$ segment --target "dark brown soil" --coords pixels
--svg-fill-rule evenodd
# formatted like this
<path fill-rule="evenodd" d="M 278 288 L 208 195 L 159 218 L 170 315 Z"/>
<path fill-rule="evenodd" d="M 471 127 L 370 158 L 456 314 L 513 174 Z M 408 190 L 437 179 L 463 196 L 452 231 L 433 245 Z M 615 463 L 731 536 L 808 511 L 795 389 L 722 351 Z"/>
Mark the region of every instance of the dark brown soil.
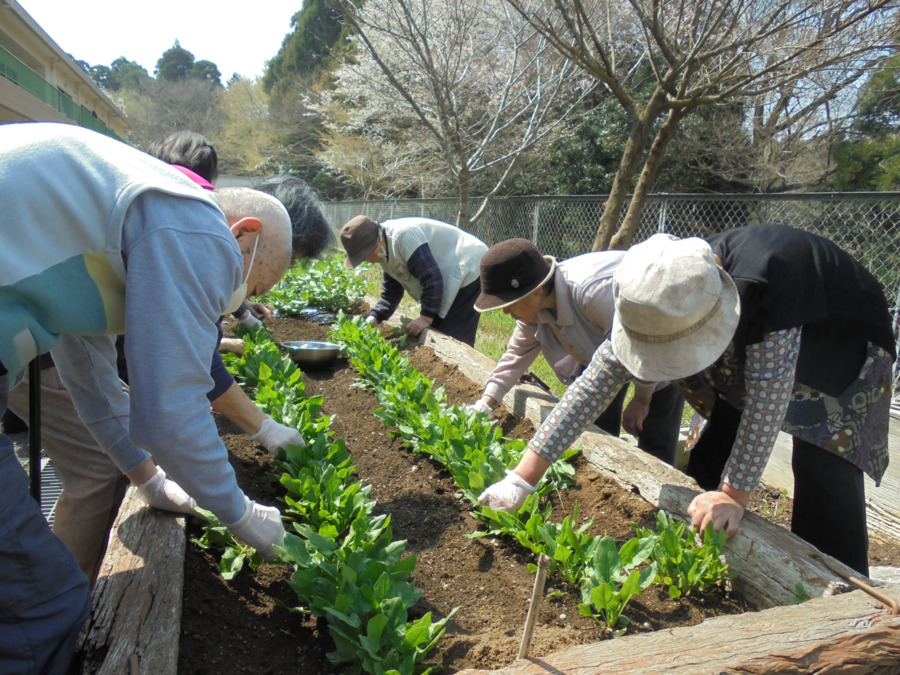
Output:
<path fill-rule="evenodd" d="M 425 662 L 451 673 L 467 668 L 499 668 L 515 661 L 535 577 L 525 567 L 534 557 L 512 541 L 465 538 L 478 527 L 469 514 L 469 507 L 447 472 L 427 458 L 415 456 L 372 415 L 377 406 L 372 391 L 354 386 L 356 374 L 341 358 L 334 369 L 303 374 L 307 396 L 324 395 L 323 414 L 333 415 L 334 436 L 344 440 L 354 457 L 359 480 L 371 485 L 377 513 L 390 513 L 395 540 L 406 540 L 406 550 L 418 556 L 413 576 L 423 598 L 409 613 L 414 619 L 429 611 L 438 619 L 458 607 L 443 638 Z M 333 648 L 325 622 L 286 610 L 297 602 L 287 583 L 291 569 L 267 564 L 226 583 L 217 572 L 217 559 L 191 542 L 186 557 L 179 673 L 325 674 L 338 672 L 325 656 Z M 653 508 L 645 500 L 586 470 L 577 472 L 577 485 L 562 496 L 563 504 L 556 504 L 553 518 L 561 520 L 577 502 L 581 516 L 595 519 L 591 531 L 623 540 L 632 536 L 634 523 L 653 528 Z M 609 637 L 601 626 L 576 612 L 581 592 L 550 576 L 529 654 L 537 656 Z M 707 617 L 750 610 L 736 597 L 724 591 L 672 601 L 665 592 L 649 589 L 626 608 L 631 633 L 699 623 Z M 276 505 L 281 488 L 274 482 L 268 452 L 250 441 L 226 420 L 219 419 L 220 431 L 232 457 L 239 484 L 253 499 Z M 412 365 L 445 390 L 450 405 L 474 401 L 482 390 L 455 369 L 442 363 L 429 348 L 419 347 L 409 351 Z M 324 339 L 328 328 L 295 318 L 280 318 L 271 327 L 276 340 Z M 508 438 L 530 438 L 533 427 L 506 414 L 499 420 Z M 789 519 L 790 502 L 775 493 L 765 495 L 771 515 Z M 200 527 L 194 522 L 188 534 L 199 537 Z"/>

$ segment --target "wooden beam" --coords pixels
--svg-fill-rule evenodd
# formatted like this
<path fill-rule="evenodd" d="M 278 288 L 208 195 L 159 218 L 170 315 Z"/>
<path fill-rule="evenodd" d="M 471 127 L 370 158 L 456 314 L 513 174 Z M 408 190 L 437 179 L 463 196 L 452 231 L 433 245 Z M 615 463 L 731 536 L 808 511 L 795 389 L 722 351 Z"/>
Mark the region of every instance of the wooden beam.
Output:
<path fill-rule="evenodd" d="M 82 663 L 82 674 L 118 675 L 136 672 L 173 675 L 177 672 L 186 543 L 185 517 L 147 507 L 138 497 L 133 486 L 127 491 L 111 531 L 110 540 L 92 595 L 92 611 L 82 630 L 78 647 Z"/>
<path fill-rule="evenodd" d="M 717 617 L 696 625 L 602 641 L 541 657 L 532 657 L 495 670 L 470 669 L 459 671 L 457 675 L 546 675 L 551 672 L 572 675 L 595 675 L 599 673 L 627 673 L 631 675 L 696 675 L 702 673 L 795 673 L 850 672 L 857 674 L 895 672 L 900 661 L 900 616 L 893 616 L 862 590 L 839 596 L 813 599 L 804 603 L 737 615 Z M 900 584 L 880 589 L 896 598 L 900 592 Z"/>

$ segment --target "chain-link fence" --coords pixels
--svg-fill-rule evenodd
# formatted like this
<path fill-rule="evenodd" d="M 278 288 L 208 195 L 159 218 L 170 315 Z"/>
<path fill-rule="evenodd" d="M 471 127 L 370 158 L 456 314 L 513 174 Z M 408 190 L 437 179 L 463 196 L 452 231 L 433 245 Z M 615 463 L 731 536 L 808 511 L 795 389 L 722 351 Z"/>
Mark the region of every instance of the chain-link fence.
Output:
<path fill-rule="evenodd" d="M 726 195 L 656 194 L 648 196 L 634 243 L 639 242 L 658 232 L 668 232 L 680 237 L 695 236 L 706 237 L 715 233 L 754 223 L 780 223 L 819 234 L 833 240 L 863 263 L 883 285 L 894 317 L 895 328 L 900 322 L 900 193 L 811 193 L 779 195 Z M 532 240 L 543 253 L 562 259 L 590 251 L 606 200 L 606 196 L 554 196 L 550 197 L 510 197 L 493 199 L 480 219 L 468 229 L 488 245 L 510 238 L 523 237 Z M 330 221 L 336 229 L 355 215 L 364 214 L 378 220 L 412 216 L 427 217 L 451 223 L 456 222 L 457 204 L 453 199 L 332 202 L 325 204 Z M 894 377 L 894 404 L 900 409 L 900 371 L 898 367 Z"/>

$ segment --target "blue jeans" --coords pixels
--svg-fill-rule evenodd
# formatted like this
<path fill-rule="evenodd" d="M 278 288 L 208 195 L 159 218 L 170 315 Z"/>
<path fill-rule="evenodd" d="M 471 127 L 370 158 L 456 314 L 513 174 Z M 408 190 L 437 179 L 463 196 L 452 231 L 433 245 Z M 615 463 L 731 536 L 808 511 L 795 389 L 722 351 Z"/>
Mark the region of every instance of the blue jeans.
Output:
<path fill-rule="evenodd" d="M 0 672 L 5 675 L 64 674 L 69 669 L 79 631 L 91 608 L 88 581 L 71 554 L 59 538 L 52 534 L 37 504 L 29 495 L 27 475 L 15 456 L 12 441 L 0 434 L 0 600 Z M 7 409 L 7 376 L 0 376 L 0 411 Z"/>

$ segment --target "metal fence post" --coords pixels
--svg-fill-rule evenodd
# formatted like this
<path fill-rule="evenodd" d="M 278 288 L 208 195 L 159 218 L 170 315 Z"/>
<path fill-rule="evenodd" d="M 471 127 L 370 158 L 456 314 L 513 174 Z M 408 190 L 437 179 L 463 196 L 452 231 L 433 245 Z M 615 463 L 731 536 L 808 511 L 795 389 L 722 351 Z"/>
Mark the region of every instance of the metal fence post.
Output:
<path fill-rule="evenodd" d="M 666 233 L 666 215 L 668 204 L 668 202 L 663 194 L 660 200 L 660 204 L 658 214 L 657 229 L 657 233 Z"/>
<path fill-rule="evenodd" d="M 532 224 L 532 241 L 536 246 L 538 242 L 539 227 L 541 208 L 541 202 L 536 202 L 533 207 Z"/>
<path fill-rule="evenodd" d="M 892 416 L 900 417 L 900 364 L 895 360 L 892 384 L 892 391 L 891 412 Z M 900 355 L 900 282 L 898 282 L 897 292 L 895 298 L 895 303 L 892 312 L 893 326 L 895 338 L 895 349 Z"/>

